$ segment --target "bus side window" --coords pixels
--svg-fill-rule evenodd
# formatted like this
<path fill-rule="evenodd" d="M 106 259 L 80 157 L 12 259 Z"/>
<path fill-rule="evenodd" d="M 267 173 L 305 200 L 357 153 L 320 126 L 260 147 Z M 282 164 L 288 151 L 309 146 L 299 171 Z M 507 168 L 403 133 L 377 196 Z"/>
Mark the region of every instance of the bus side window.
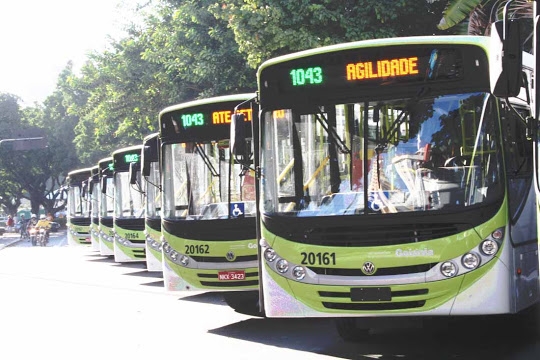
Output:
<path fill-rule="evenodd" d="M 526 137 L 526 126 L 522 119 L 526 118 L 528 114 L 525 109 L 515 108 L 521 116 L 521 118 L 513 111 L 505 105 L 502 110 L 503 135 L 505 150 L 505 158 L 506 172 L 508 176 L 508 188 L 510 212 L 512 221 L 515 221 L 521 209 L 527 198 L 531 184 L 533 175 L 533 145 L 531 140 Z"/>

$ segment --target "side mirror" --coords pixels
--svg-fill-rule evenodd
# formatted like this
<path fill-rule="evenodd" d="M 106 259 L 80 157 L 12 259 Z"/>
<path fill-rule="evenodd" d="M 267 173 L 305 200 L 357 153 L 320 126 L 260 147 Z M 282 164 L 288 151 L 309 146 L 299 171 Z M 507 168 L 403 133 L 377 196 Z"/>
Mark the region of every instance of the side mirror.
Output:
<path fill-rule="evenodd" d="M 91 181 L 89 183 L 88 192 L 91 196 L 93 193 L 94 183 Z"/>
<path fill-rule="evenodd" d="M 137 172 L 139 169 L 139 167 L 137 163 L 130 163 L 129 170 L 129 180 L 130 184 L 136 184 L 137 182 Z"/>
<path fill-rule="evenodd" d="M 492 24 L 491 31 L 491 48 L 495 50 L 492 53 L 490 61 L 490 76 L 491 90 L 494 95 L 498 97 L 514 97 L 519 95 L 523 80 L 522 75 L 522 45 L 519 21 L 514 19 L 506 19 L 506 15 L 504 20 L 497 21 Z"/>
<path fill-rule="evenodd" d="M 101 188 L 101 192 L 104 194 L 106 194 L 107 190 L 107 175 L 102 175 L 100 182 Z"/>
<path fill-rule="evenodd" d="M 81 196 L 82 198 L 86 198 L 87 190 L 87 184 L 88 184 L 87 182 L 83 182 L 81 185 Z"/>
<path fill-rule="evenodd" d="M 150 146 L 144 146 L 143 151 L 141 173 L 142 176 L 146 177 L 150 176 L 150 166 L 151 162 L 150 160 L 153 154 L 152 155 L 152 150 Z"/>
<path fill-rule="evenodd" d="M 238 114 L 234 114 L 231 116 L 230 135 L 230 150 L 233 155 L 239 156 L 246 157 L 246 147 L 245 124 L 245 118 L 244 114 L 240 113 Z"/>

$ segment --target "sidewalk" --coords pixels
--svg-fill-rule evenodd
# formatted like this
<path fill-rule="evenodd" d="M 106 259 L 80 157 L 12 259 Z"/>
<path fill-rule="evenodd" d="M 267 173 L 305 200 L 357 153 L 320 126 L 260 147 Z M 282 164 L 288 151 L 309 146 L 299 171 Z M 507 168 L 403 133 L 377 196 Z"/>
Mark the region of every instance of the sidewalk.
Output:
<path fill-rule="evenodd" d="M 20 234 L 11 232 L 9 233 L 5 233 L 1 236 L 0 237 L 0 250 L 1 250 L 18 242 L 21 241 Z"/>

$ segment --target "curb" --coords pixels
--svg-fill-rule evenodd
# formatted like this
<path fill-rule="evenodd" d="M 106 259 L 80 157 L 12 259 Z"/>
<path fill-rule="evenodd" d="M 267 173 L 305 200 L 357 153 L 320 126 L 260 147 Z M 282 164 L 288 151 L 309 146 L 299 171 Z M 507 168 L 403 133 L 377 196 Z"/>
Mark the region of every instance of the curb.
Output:
<path fill-rule="evenodd" d="M 5 233 L 4 236 L 1 237 L 0 240 L 3 243 L 0 243 L 0 250 L 1 250 L 14 244 L 17 243 L 22 240 L 20 237 L 5 237 Z"/>

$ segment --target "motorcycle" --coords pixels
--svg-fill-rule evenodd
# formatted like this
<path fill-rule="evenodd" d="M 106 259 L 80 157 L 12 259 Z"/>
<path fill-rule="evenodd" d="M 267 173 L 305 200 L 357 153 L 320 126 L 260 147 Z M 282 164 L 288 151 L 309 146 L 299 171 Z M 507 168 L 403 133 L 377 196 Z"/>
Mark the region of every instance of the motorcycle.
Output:
<path fill-rule="evenodd" d="M 37 229 L 34 227 L 29 229 L 28 230 L 28 236 L 30 239 L 31 244 L 32 242 L 32 246 L 36 246 L 37 237 L 38 233 Z"/>
<path fill-rule="evenodd" d="M 37 239 L 36 242 L 41 246 L 46 246 L 46 245 L 48 242 L 48 235 L 46 229 L 42 228 L 39 228 L 39 231 L 37 235 Z"/>

